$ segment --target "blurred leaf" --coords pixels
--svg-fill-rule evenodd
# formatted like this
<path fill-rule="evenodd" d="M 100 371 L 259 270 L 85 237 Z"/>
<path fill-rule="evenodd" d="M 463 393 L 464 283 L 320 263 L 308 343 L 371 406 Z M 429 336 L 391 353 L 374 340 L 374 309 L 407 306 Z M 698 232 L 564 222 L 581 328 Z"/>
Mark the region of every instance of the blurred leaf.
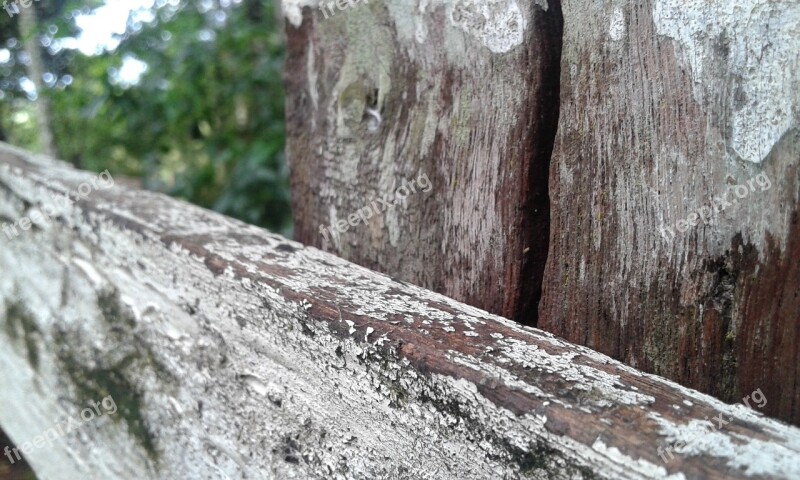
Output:
<path fill-rule="evenodd" d="M 109 169 L 113 174 L 141 178 L 143 185 L 282 233 L 291 232 L 289 195 L 284 151 L 284 105 L 281 76 L 284 47 L 279 18 L 272 0 L 245 0 L 233 3 L 214 1 L 155 2 L 151 22 L 141 22 L 142 15 L 132 15 L 116 50 L 88 57 L 75 50 L 51 50 L 45 64 L 57 80 L 47 93 L 52 103 L 53 127 L 59 156 L 80 167 L 97 171 Z M 0 139 L 4 133 L 14 142 L 29 149 L 31 132 L 9 121 L 16 113 L 30 111 L 30 103 L 20 86 L 25 70 L 18 63 L 21 46 L 14 43 L 17 36 L 13 20 L 0 15 L 0 45 L 11 45 L 14 63 L 0 66 Z M 102 3 L 64 0 L 52 2 L 39 14 L 51 44 L 76 35 L 75 11 L 88 12 Z M 143 61 L 148 67 L 137 83 L 129 85 L 118 78 L 126 58 Z"/>

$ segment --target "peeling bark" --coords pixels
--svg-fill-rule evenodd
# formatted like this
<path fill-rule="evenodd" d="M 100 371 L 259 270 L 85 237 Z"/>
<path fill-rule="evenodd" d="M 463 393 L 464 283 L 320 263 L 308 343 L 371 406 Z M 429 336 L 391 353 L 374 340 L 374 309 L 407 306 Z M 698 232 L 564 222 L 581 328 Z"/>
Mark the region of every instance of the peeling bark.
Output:
<path fill-rule="evenodd" d="M 115 396 L 120 414 L 92 423 L 26 456 L 41 479 L 130 478 L 476 478 L 597 479 L 800 478 L 800 431 L 742 406 L 731 406 L 653 375 L 644 374 L 599 353 L 355 265 L 321 251 L 164 196 L 116 186 L 67 203 L 59 199 L 93 177 L 0 144 L 0 219 L 14 223 L 38 210 L 53 212 L 50 220 L 12 237 L 0 232 L 0 366 L 5 376 L 0 386 L 0 424 L 16 443 L 26 442 L 106 393 Z M 662 462 L 658 451 L 683 440 L 684 444 Z"/>

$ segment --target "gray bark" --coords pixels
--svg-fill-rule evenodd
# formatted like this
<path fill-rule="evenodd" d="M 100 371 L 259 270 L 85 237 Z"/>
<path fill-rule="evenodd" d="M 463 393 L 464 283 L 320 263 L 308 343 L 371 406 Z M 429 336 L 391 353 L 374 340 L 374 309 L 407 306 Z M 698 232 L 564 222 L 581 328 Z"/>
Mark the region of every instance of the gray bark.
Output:
<path fill-rule="evenodd" d="M 0 144 L 0 219 L 17 225 L 31 217 L 37 225 L 9 237 L 0 225 L 0 364 L 0 424 L 17 444 L 31 442 L 66 417 L 74 418 L 89 405 L 111 394 L 119 410 L 105 415 L 26 455 L 40 479 L 130 478 L 426 478 L 644 479 L 649 478 L 799 478 L 800 430 L 759 415 L 755 397 L 749 406 L 731 406 L 660 378 L 643 373 L 590 350 L 349 263 L 331 255 L 162 195 L 125 188 L 95 189 L 80 197 L 95 177 Z M 658 451 L 677 444 L 663 462 Z M 50 212 L 47 222 L 33 212 Z"/>

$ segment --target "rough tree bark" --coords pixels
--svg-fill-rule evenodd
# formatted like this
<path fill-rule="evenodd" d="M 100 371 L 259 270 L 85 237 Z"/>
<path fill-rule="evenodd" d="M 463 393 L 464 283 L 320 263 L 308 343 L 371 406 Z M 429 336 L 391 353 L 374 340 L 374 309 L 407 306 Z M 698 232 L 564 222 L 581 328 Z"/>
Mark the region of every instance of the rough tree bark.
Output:
<path fill-rule="evenodd" d="M 520 2 L 503 0 L 416 3 L 403 0 L 363 3 L 332 13 L 318 9 L 315 1 L 286 0 L 283 7 L 288 19 L 289 52 L 286 66 L 288 142 L 297 239 L 356 262 L 528 324 L 535 323 L 549 236 L 548 166 L 557 119 L 559 49 L 561 33 L 561 15 L 557 1 Z M 405 180 L 416 180 L 420 175 L 430 180 L 433 191 L 412 193 L 399 206 L 377 213 L 325 241 L 319 227 L 329 228 L 370 206 L 377 197 L 392 196 Z"/>
<path fill-rule="evenodd" d="M 757 413 L 764 400 L 753 394 L 743 405 L 731 406 L 653 375 L 647 375 L 593 351 L 355 265 L 321 251 L 164 196 L 122 187 L 85 191 L 95 177 L 0 144 L 0 372 L 0 425 L 25 452 L 40 479 L 346 479 L 670 479 L 799 479 L 800 430 Z M 86 407 L 110 395 L 118 408 L 98 418 L 85 417 Z M 37 441 L 67 417 L 80 425 L 46 442 Z"/>
<path fill-rule="evenodd" d="M 552 236 L 539 326 L 577 343 L 587 345 L 644 370 L 658 373 L 731 402 L 758 387 L 770 398 L 769 413 L 797 424 L 800 420 L 800 226 L 798 219 L 800 180 L 800 2 L 749 0 L 734 2 L 687 2 L 680 0 L 629 2 L 563 1 L 565 28 L 561 81 L 561 116 L 551 170 Z M 701 212 L 709 224 L 690 215 Z"/>
<path fill-rule="evenodd" d="M 667 376 L 732 402 L 755 387 L 769 392 L 771 414 L 800 423 L 800 225 L 798 221 L 798 93 L 800 89 L 800 3 L 775 0 L 599 2 L 584 0 L 537 2 L 451 0 L 404 7 L 393 1 L 343 10 L 326 19 L 327 12 L 298 8 L 316 1 L 285 1 L 291 50 L 287 67 L 289 138 L 298 240 L 325 248 L 352 260 L 601 350 L 640 368 Z M 325 245 L 317 229 L 355 213 L 375 195 L 389 192 L 396 179 L 413 176 L 422 169 L 432 173 L 434 193 L 410 197 L 406 207 L 374 217 Z M 711 223 L 686 228 L 693 212 L 701 212 Z M 549 168 L 553 223 L 543 189 Z M 560 111 L 557 143 L 551 160 L 550 140 Z M 371 127 L 370 107 L 380 112 L 382 120 Z M 546 253 L 549 258 L 542 282 L 540 264 Z M 546 292 L 536 314 L 541 282 Z M 551 96 L 561 88 L 560 104 Z"/>

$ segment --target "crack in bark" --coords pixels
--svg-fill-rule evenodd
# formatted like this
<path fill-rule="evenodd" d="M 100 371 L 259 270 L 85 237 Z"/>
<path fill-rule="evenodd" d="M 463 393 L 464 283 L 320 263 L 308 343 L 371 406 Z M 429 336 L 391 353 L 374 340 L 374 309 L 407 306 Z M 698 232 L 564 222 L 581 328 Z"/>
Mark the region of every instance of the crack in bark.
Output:
<path fill-rule="evenodd" d="M 533 154 L 526 173 L 529 190 L 524 211 L 526 216 L 523 231 L 527 253 L 523 259 L 521 280 L 516 287 L 519 293 L 519 299 L 516 311 L 512 317 L 516 322 L 535 327 L 538 323 L 538 309 L 541 298 L 550 241 L 550 204 L 549 189 L 550 167 L 560 113 L 561 54 L 563 39 L 563 18 L 560 0 L 548 0 L 548 10 L 535 16 L 535 28 L 543 32 L 542 39 L 548 42 L 544 49 L 549 55 L 546 61 L 540 63 L 540 70 L 531 73 L 532 79 L 538 79 L 540 86 L 537 100 L 530 114 L 534 127 L 533 139 L 534 143 Z"/>

